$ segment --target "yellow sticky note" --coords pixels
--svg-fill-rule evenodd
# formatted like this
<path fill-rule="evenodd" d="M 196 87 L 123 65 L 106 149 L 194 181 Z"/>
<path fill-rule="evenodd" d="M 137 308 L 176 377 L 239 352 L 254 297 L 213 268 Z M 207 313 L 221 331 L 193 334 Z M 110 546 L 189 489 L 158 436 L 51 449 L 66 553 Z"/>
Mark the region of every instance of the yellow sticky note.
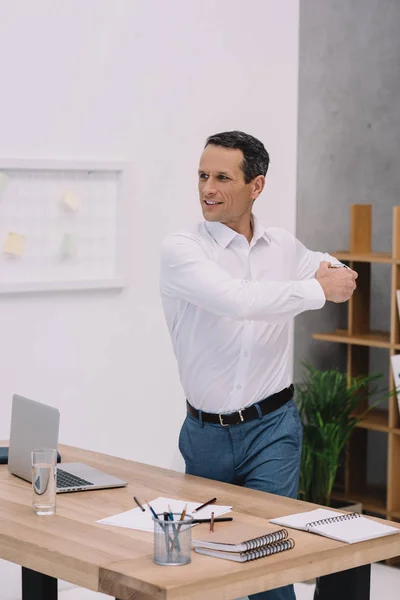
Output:
<path fill-rule="evenodd" d="M 65 233 L 62 240 L 61 247 L 61 255 L 65 258 L 73 258 L 76 254 L 77 249 L 76 240 L 74 235 L 70 233 Z"/>
<path fill-rule="evenodd" d="M 0 172 L 0 198 L 7 185 L 9 178 L 6 172 Z"/>
<path fill-rule="evenodd" d="M 63 197 L 63 201 L 66 206 L 72 210 L 75 211 L 78 209 L 81 203 L 80 198 L 70 191 L 69 190 L 64 193 Z"/>
<path fill-rule="evenodd" d="M 22 256 L 24 250 L 25 244 L 25 236 L 23 235 L 12 232 L 7 235 L 3 248 L 3 252 L 9 255 L 18 257 Z"/>

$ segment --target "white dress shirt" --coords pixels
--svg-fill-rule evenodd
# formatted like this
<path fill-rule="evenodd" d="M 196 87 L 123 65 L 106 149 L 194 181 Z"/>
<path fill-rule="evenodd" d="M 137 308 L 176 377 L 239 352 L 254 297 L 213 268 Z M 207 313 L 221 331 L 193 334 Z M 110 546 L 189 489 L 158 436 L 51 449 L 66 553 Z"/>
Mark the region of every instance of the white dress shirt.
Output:
<path fill-rule="evenodd" d="M 204 221 L 191 230 L 171 234 L 163 242 L 161 261 L 160 287 L 165 315 L 178 365 L 181 381 L 186 397 L 195 408 L 214 413 L 227 413 L 242 409 L 290 385 L 289 360 L 289 326 L 292 318 L 303 311 L 321 308 L 325 302 L 325 295 L 314 275 L 321 261 L 339 262 L 328 254 L 310 251 L 286 230 L 274 227 L 264 228 L 253 215 L 253 236 L 250 245 L 245 237 L 221 223 Z"/>

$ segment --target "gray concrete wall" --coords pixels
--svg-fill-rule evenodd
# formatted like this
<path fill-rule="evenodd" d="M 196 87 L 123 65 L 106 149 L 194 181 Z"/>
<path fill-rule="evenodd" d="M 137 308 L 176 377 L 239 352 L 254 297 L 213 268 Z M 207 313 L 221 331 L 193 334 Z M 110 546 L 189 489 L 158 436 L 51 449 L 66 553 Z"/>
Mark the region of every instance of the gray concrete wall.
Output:
<path fill-rule="evenodd" d="M 373 205 L 373 251 L 391 251 L 392 206 L 400 203 L 400 0 L 300 0 L 300 47 L 297 235 L 309 248 L 330 251 L 348 248 L 350 204 L 355 203 L 369 203 Z M 347 326 L 346 306 L 329 304 L 322 311 L 307 313 L 298 317 L 295 326 L 295 382 L 301 377 L 301 361 L 309 361 L 321 368 L 336 367 L 345 369 L 345 346 L 311 340 L 312 333 Z M 372 265 L 372 329 L 389 329 L 389 302 L 390 268 L 384 265 Z M 375 483 L 383 482 L 386 469 L 386 436 L 370 433 L 369 448 L 378 447 L 380 452 L 369 452 L 369 480 Z M 371 350 L 370 369 L 376 372 L 383 372 L 387 381 L 389 369 L 389 353 L 385 350 Z"/>

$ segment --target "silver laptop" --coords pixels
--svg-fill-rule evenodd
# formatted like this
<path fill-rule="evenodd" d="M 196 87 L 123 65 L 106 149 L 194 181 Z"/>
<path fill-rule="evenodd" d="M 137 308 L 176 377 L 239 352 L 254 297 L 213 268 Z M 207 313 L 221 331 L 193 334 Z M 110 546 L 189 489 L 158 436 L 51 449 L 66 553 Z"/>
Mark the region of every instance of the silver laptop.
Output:
<path fill-rule="evenodd" d="M 11 473 L 27 481 L 32 481 L 31 451 L 36 448 L 57 448 L 58 442 L 60 413 L 58 409 L 17 395 L 13 395 L 9 448 L 8 468 Z M 127 482 L 82 463 L 60 463 L 57 467 L 57 493 L 91 490 L 126 486 Z"/>

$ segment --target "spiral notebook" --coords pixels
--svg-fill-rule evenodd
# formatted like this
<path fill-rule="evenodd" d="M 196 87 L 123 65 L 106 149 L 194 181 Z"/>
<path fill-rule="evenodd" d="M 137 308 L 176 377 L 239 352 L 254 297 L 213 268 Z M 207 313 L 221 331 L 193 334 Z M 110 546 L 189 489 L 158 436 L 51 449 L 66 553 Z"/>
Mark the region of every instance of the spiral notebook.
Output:
<path fill-rule="evenodd" d="M 316 509 L 314 510 L 269 520 L 270 522 L 281 526 L 298 529 L 314 533 L 347 543 L 355 543 L 389 535 L 400 533 L 400 527 L 395 527 L 389 526 L 357 513 L 342 513 L 325 509 Z"/>
<path fill-rule="evenodd" d="M 192 534 L 197 537 L 192 542 L 193 549 L 199 553 L 240 562 L 244 562 L 286 550 L 294 547 L 294 541 L 289 539 L 287 530 L 283 528 L 272 528 L 265 520 L 254 517 L 245 519 L 245 515 L 235 516 L 235 520 L 231 523 L 216 523 L 214 533 L 204 527 L 196 529 Z"/>
<path fill-rule="evenodd" d="M 289 537 L 278 542 L 271 543 L 267 545 L 261 546 L 253 550 L 247 550 L 240 552 L 225 551 L 221 550 L 219 551 L 201 547 L 195 547 L 195 551 L 198 553 L 214 557 L 239 562 L 245 562 L 268 556 L 294 548 L 295 543 L 294 540 Z"/>

